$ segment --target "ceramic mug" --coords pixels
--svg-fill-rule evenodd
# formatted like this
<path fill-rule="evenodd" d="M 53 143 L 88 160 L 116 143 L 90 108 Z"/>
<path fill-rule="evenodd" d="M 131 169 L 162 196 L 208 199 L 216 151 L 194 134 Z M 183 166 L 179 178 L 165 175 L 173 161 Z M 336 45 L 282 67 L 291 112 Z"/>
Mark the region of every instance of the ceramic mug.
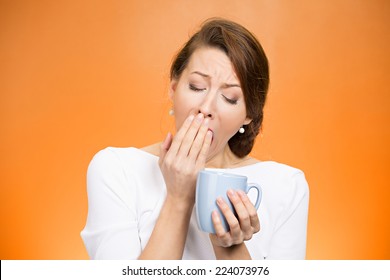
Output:
<path fill-rule="evenodd" d="M 227 191 L 230 189 L 237 190 L 241 190 L 248 194 L 250 189 L 255 188 L 257 191 L 257 198 L 254 205 L 257 210 L 259 206 L 262 196 L 262 191 L 260 186 L 255 183 L 247 183 L 247 177 L 245 176 L 210 170 L 203 170 L 198 173 L 196 188 L 196 212 L 199 228 L 203 231 L 216 234 L 215 231 L 211 216 L 214 210 L 218 210 L 222 223 L 222 224 L 226 231 L 229 231 L 229 226 L 224 216 L 220 210 L 216 202 L 217 198 L 220 197 L 228 204 L 233 213 L 237 216 L 233 206 L 227 195 Z"/>

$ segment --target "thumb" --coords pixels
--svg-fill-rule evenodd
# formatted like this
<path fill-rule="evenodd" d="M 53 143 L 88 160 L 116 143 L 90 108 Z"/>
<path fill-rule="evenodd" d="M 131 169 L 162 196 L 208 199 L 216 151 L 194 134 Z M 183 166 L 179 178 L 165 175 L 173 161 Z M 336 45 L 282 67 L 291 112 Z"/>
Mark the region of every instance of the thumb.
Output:
<path fill-rule="evenodd" d="M 172 141 L 172 135 L 169 131 L 165 139 L 161 144 L 160 148 L 159 163 L 161 164 L 163 160 L 171 145 Z"/>

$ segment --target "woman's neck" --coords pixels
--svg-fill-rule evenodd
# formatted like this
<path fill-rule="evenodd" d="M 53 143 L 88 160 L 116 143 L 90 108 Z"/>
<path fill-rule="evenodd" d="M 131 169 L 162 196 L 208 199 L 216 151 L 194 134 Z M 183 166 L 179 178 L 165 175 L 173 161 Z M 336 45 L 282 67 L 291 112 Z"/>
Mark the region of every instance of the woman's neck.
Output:
<path fill-rule="evenodd" d="M 226 145 L 226 146 L 222 152 L 208 159 L 206 163 L 206 168 L 223 168 L 221 169 L 230 168 L 234 168 L 252 164 L 259 162 L 259 161 L 249 156 L 246 156 L 242 158 L 240 158 L 233 153 L 228 145 Z"/>

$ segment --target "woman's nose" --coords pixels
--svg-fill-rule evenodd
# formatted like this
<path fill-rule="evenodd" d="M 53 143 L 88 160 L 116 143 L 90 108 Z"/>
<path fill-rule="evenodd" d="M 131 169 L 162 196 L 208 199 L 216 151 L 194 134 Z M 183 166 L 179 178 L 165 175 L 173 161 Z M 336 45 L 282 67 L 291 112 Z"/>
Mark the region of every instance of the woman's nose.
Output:
<path fill-rule="evenodd" d="M 213 115 L 210 113 L 206 113 L 200 109 L 198 112 L 199 113 L 201 113 L 206 117 L 212 118 Z"/>
<path fill-rule="evenodd" d="M 198 113 L 202 113 L 205 117 L 212 118 L 214 117 L 215 112 L 215 104 L 214 106 L 215 100 L 215 95 L 208 93 L 205 97 L 199 108 Z"/>

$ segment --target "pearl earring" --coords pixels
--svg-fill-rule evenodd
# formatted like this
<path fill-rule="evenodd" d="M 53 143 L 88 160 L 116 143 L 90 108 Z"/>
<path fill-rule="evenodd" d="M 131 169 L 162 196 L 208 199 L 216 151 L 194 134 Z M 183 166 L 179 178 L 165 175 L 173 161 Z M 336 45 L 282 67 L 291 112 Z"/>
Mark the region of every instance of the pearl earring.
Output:
<path fill-rule="evenodd" d="M 170 116 L 173 116 L 174 114 L 174 110 L 172 109 L 174 108 L 170 109 L 168 113 L 169 113 Z"/>
<path fill-rule="evenodd" d="M 239 129 L 239 133 L 243 134 L 245 131 L 244 127 L 242 127 Z"/>

